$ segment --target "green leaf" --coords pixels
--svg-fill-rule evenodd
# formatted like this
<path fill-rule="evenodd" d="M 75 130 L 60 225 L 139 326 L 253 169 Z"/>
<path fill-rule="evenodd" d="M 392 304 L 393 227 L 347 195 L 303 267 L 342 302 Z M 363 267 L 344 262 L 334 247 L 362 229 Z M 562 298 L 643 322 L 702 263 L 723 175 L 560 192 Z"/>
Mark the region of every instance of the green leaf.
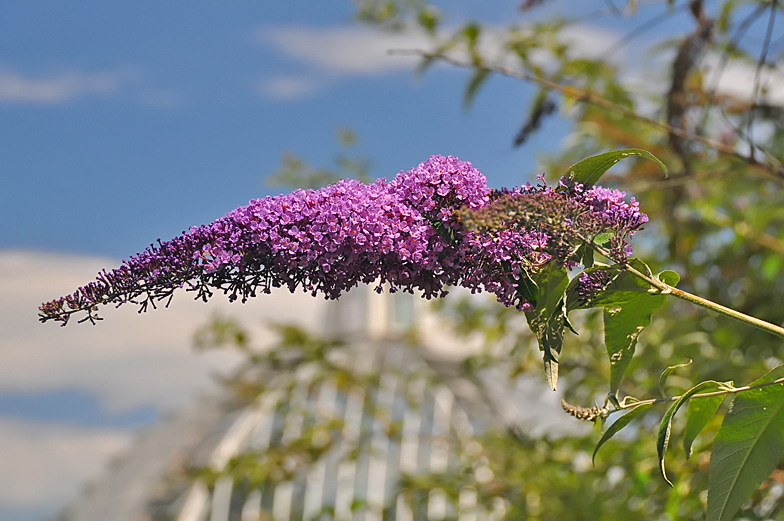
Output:
<path fill-rule="evenodd" d="M 669 285 L 674 287 L 678 284 L 680 280 L 680 276 L 677 272 L 670 270 L 664 270 L 657 275 L 657 279 Z"/>
<path fill-rule="evenodd" d="M 426 7 L 426 8 L 419 10 L 417 18 L 420 25 L 425 29 L 428 34 L 433 35 L 440 22 L 440 14 L 438 10 L 431 6 Z"/>
<path fill-rule="evenodd" d="M 704 428 L 710 419 L 716 412 L 727 395 L 718 395 L 714 396 L 689 400 L 687 415 L 687 422 L 684 433 L 683 446 L 687 459 L 691 457 L 692 453 L 692 445 L 696 437 Z"/>
<path fill-rule="evenodd" d="M 490 72 L 486 69 L 476 69 L 469 80 L 464 96 L 463 103 L 463 109 L 466 110 L 470 109 L 477 92 L 482 85 L 490 76 Z"/>
<path fill-rule="evenodd" d="M 467 23 L 463 28 L 461 34 L 466 40 L 469 47 L 475 46 L 481 31 L 481 27 L 474 23 Z"/>
<path fill-rule="evenodd" d="M 617 420 L 609 426 L 597 444 L 592 456 L 592 461 L 595 465 L 595 458 L 600 448 L 611 438 L 635 418 L 641 415 L 649 409 L 654 403 L 646 403 L 632 408 Z"/>
<path fill-rule="evenodd" d="M 517 282 L 518 291 L 523 297 L 528 302 L 533 306 L 537 305 L 540 293 L 539 287 L 535 281 L 530 276 L 526 271 L 522 271 L 521 275 Z"/>
<path fill-rule="evenodd" d="M 657 163 L 667 175 L 668 171 L 667 167 L 657 158 L 652 154 L 644 150 L 634 148 L 607 152 L 586 158 L 573 165 L 567 170 L 566 175 L 574 175 L 574 180 L 579 183 L 590 186 L 596 183 L 604 173 L 621 160 L 628 157 L 636 156 L 649 159 Z"/>
<path fill-rule="evenodd" d="M 784 383 L 782 383 L 741 392 L 734 400 L 714 440 L 709 472 L 707 521 L 729 521 L 746 500 L 773 471 L 784 453 Z M 784 366 L 779 366 L 750 385 L 756 385 L 774 381 L 784 377 Z"/>
<path fill-rule="evenodd" d="M 569 283 L 568 273 L 565 268 L 554 263 L 549 263 L 543 270 L 532 277 L 539 289 L 539 297 L 534 310 L 525 313 L 530 328 L 536 337 L 543 355 L 546 378 L 551 389 L 555 391 L 558 377 L 558 366 L 566 322 L 566 300 L 564 296 Z"/>
<path fill-rule="evenodd" d="M 677 364 L 672 366 L 668 366 L 662 373 L 659 380 L 659 389 L 662 396 L 665 397 L 667 396 L 664 389 L 664 386 L 667 378 L 675 369 L 687 367 L 693 363 L 691 359 L 687 362 L 682 364 Z"/>
<path fill-rule="evenodd" d="M 621 271 L 604 292 L 592 301 L 593 306 L 604 307 L 605 343 L 611 366 L 610 393 L 614 396 L 617 392 L 621 380 L 634 354 L 639 334 L 650 324 L 652 313 L 664 303 L 666 296 L 649 292 L 650 285 L 626 271 Z M 627 262 L 643 273 L 650 273 L 649 267 L 637 259 L 631 259 Z M 623 268 L 612 266 L 618 269 Z"/>
<path fill-rule="evenodd" d="M 662 419 L 658 433 L 657 442 L 657 448 L 660 471 L 663 478 L 671 487 L 673 486 L 666 474 L 664 456 L 668 445 L 671 432 L 673 418 L 682 405 L 694 395 L 701 391 L 714 390 L 721 386 L 718 382 L 712 381 L 704 381 L 691 388 L 678 398 L 668 409 Z"/>
<path fill-rule="evenodd" d="M 579 260 L 577 261 L 586 268 L 590 268 L 594 266 L 594 250 L 588 244 L 583 244 L 577 248 L 576 256 Z"/>
<path fill-rule="evenodd" d="M 601 246 L 607 243 L 615 234 L 611 232 L 607 232 L 599 234 L 598 235 L 594 237 L 593 242 L 598 245 Z"/>

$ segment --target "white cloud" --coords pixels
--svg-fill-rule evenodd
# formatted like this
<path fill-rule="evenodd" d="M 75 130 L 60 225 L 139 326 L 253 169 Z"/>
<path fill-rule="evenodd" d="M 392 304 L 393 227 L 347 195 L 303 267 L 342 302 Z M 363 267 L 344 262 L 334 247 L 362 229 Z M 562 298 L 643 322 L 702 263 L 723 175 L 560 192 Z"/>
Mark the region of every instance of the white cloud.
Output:
<path fill-rule="evenodd" d="M 311 77 L 282 75 L 263 79 L 259 83 L 259 90 L 262 95 L 271 99 L 284 101 L 306 97 L 322 89 L 328 82 L 322 79 Z"/>
<path fill-rule="evenodd" d="M 117 430 L 85 429 L 39 422 L 0 419 L 0 484 L 0 506 L 13 509 L 44 509 L 53 510 L 60 508 L 77 494 L 85 481 L 99 472 L 110 458 L 115 457 L 128 445 L 131 438 L 129 433 Z"/>
<path fill-rule="evenodd" d="M 430 42 L 429 38 L 421 32 L 390 33 L 358 27 L 318 28 L 292 26 L 294 27 L 268 27 L 260 29 L 257 33 L 257 40 L 262 43 L 272 45 L 290 58 L 333 74 L 361 76 L 374 75 L 410 69 L 416 58 L 399 56 L 389 56 L 388 51 L 392 49 L 428 48 Z"/>
<path fill-rule="evenodd" d="M 42 104 L 55 104 L 67 102 L 80 97 L 92 95 L 105 96 L 115 93 L 128 83 L 134 81 L 134 75 L 128 71 L 119 71 L 95 73 L 67 72 L 46 78 L 33 78 L 7 71 L 0 70 L 0 102 L 11 103 Z"/>
<path fill-rule="evenodd" d="M 41 77 L 28 76 L 0 68 L 0 104 L 55 105 L 67 103 L 81 98 L 115 96 L 122 93 L 129 93 L 140 105 L 169 109 L 179 107 L 183 101 L 179 95 L 171 91 L 150 86 L 139 69 L 132 67 L 126 67 L 108 71 L 91 73 L 75 71 L 68 71 Z"/>
<path fill-rule="evenodd" d="M 37 308 L 41 303 L 71 292 L 93 279 L 100 268 L 117 266 L 118 262 L 110 259 L 0 250 L 0 365 L 0 391 L 32 392 L 65 388 L 78 389 L 97 395 L 108 412 L 119 412 L 150 405 L 159 410 L 170 410 L 185 404 L 196 394 L 214 386 L 213 374 L 217 371 L 226 371 L 238 361 L 238 356 L 224 349 L 197 355 L 191 347 L 193 332 L 215 313 L 238 317 L 249 328 L 256 343 L 263 344 L 275 339 L 264 325 L 265 320 L 295 322 L 311 327 L 319 325 L 325 300 L 302 293 L 292 294 L 285 290 L 274 291 L 272 295 L 262 295 L 244 304 L 230 304 L 224 296 L 218 294 L 207 304 L 193 300 L 193 294 L 182 292 L 176 295 L 170 307 L 150 311 L 141 317 L 133 305 L 106 309 L 100 314 L 107 319 L 95 325 L 71 323 L 66 327 L 59 327 L 53 323 L 40 324 L 37 319 Z"/>
<path fill-rule="evenodd" d="M 412 70 L 418 59 L 411 56 L 389 55 L 390 49 L 430 48 L 430 39 L 421 32 L 388 33 L 359 27 L 320 28 L 296 26 L 283 27 L 263 27 L 256 32 L 256 41 L 264 45 L 271 46 L 288 58 L 306 67 L 308 73 L 299 75 L 283 74 L 272 74 L 260 79 L 259 92 L 262 96 L 275 100 L 292 100 L 310 96 L 334 84 L 337 78 L 379 76 L 396 72 Z"/>
<path fill-rule="evenodd" d="M 728 96 L 742 103 L 750 102 L 756 73 L 756 65 L 740 60 L 733 60 L 726 65 L 718 83 L 717 94 Z M 780 106 L 784 105 L 784 73 L 780 70 L 766 67 L 761 71 L 760 82 L 760 92 L 764 92 L 764 96 L 759 97 L 759 102 L 766 102 L 772 105 Z M 718 66 L 718 57 L 712 56 L 707 61 L 712 70 Z M 711 72 L 705 76 L 712 82 L 713 73 Z"/>
<path fill-rule="evenodd" d="M 287 27 L 263 27 L 256 32 L 256 42 L 276 48 L 285 57 L 306 67 L 308 73 L 304 75 L 270 75 L 260 81 L 260 94 L 278 100 L 296 99 L 308 96 L 333 84 L 337 78 L 379 76 L 392 73 L 413 71 L 421 58 L 415 55 L 389 54 L 391 50 L 429 50 L 435 47 L 435 40 L 419 30 L 392 33 L 351 26 L 346 27 L 324 28 L 291 26 Z M 584 56 L 598 56 L 620 37 L 613 32 L 585 25 L 567 27 L 563 32 L 564 39 L 574 44 L 575 53 Z M 491 63 L 511 67 L 519 66 L 519 61 L 505 50 L 506 29 L 489 27 L 484 30 L 480 43 L 480 52 Z M 544 62 L 550 59 L 548 54 L 536 50 L 531 57 Z M 457 59 L 468 60 L 467 52 L 454 50 L 449 53 Z M 454 29 L 445 29 L 443 39 Z"/>
<path fill-rule="evenodd" d="M 258 30 L 256 36 L 258 42 L 272 46 L 289 58 L 323 72 L 339 76 L 372 76 L 401 71 L 410 71 L 420 61 L 419 57 L 411 55 L 390 54 L 389 50 L 431 50 L 437 40 L 418 30 L 395 32 L 376 31 L 360 27 L 317 28 L 311 27 L 292 26 L 288 27 L 266 27 Z M 600 56 L 621 37 L 619 33 L 585 24 L 579 25 L 574 24 L 564 29 L 561 34 L 564 41 L 573 45 L 573 52 L 578 56 Z M 508 29 L 490 26 L 484 28 L 480 41 L 480 53 L 491 60 L 508 56 L 505 46 Z M 457 28 L 444 29 L 439 38 L 443 40 Z M 467 54 L 452 50 L 453 55 L 459 58 L 468 58 Z M 520 63 L 515 59 L 509 65 Z M 523 30 L 522 34 L 531 31 Z"/>
<path fill-rule="evenodd" d="M 562 32 L 562 37 L 565 42 L 570 44 L 575 57 L 583 57 L 596 59 L 606 55 L 609 50 L 622 38 L 622 33 L 605 27 L 600 27 L 588 24 L 574 24 L 566 27 Z M 615 58 L 620 58 L 626 54 L 620 50 Z"/>

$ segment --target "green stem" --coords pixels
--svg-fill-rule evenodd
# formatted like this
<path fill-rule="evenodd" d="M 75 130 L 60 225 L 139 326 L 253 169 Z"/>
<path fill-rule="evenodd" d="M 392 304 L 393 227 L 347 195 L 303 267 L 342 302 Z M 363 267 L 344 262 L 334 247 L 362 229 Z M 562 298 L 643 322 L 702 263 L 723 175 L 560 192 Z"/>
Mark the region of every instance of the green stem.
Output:
<path fill-rule="evenodd" d="M 627 264 L 623 269 L 636 276 L 658 290 L 663 295 L 671 295 L 702 307 L 716 312 L 775 335 L 784 338 L 784 328 L 760 319 L 745 314 L 714 302 L 671 286 L 655 277 L 652 277 L 642 272 Z M 590 244 L 596 252 L 608 258 L 612 258 L 609 251 L 602 247 L 591 242 L 588 242 L 580 236 L 584 243 Z"/>
<path fill-rule="evenodd" d="M 694 394 L 690 399 L 700 398 L 732 394 L 784 383 L 784 377 L 772 381 L 754 385 L 749 385 L 737 388 L 733 387 L 706 393 Z M 618 404 L 615 409 L 609 412 L 610 414 L 624 410 L 634 408 L 642 405 L 651 404 L 655 405 L 674 402 L 682 397 L 679 396 L 651 399 Z"/>
<path fill-rule="evenodd" d="M 659 290 L 661 294 L 670 294 L 676 297 L 689 302 L 724 315 L 780 337 L 784 339 L 784 328 L 760 319 L 753 317 L 706 299 L 671 286 L 660 280 L 654 277 L 651 277 L 637 270 L 631 266 L 626 266 L 625 269 L 639 278 L 647 282 L 652 286 Z"/>

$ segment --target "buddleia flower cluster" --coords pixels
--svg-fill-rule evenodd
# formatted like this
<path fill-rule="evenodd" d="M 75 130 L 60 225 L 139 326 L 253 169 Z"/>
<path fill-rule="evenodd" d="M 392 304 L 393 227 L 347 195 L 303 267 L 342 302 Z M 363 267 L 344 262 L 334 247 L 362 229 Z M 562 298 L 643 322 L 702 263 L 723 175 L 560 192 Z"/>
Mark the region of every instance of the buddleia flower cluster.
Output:
<path fill-rule="evenodd" d="M 210 224 L 196 227 L 169 241 L 160 241 L 110 271 L 103 270 L 94 281 L 71 294 L 40 306 L 40 321 L 56 320 L 65 325 L 74 313 L 87 314 L 81 321 L 99 319 L 96 313 L 99 305 L 136 303 L 142 311 L 162 300 L 168 302 L 176 290 L 186 288 L 205 300 L 217 290 L 228 294 L 230 300 L 245 300 L 278 287 L 297 288 L 333 299 L 360 283 L 388 284 L 391 290 L 420 291 L 425 298 L 442 297 L 451 285 L 492 292 L 504 304 L 526 310 L 532 308 L 519 289 L 521 276 L 534 274 L 549 262 L 573 264 L 574 229 L 590 239 L 600 233 L 611 233 L 615 242 L 613 250 L 618 257 L 630 254 L 626 240 L 647 220 L 635 201 L 625 203 L 622 192 L 595 187 L 589 189 L 563 180 L 553 189 L 542 182 L 512 190 L 490 190 L 484 176 L 469 163 L 453 157 L 434 156 L 410 171 L 400 173 L 391 181 L 381 179 L 368 185 L 349 179 L 318 190 L 298 190 L 290 194 L 254 200 Z"/>

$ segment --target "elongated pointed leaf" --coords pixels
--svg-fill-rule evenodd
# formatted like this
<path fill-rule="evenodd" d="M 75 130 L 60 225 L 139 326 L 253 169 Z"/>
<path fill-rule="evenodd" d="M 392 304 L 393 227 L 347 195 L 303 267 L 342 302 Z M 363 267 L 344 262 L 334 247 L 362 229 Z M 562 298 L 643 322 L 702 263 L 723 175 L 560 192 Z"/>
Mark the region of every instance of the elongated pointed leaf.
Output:
<path fill-rule="evenodd" d="M 691 457 L 692 453 L 692 445 L 696 437 L 705 427 L 710 419 L 716 412 L 727 395 L 718 395 L 714 396 L 690 400 L 688 406 L 686 427 L 684 432 L 683 447 L 687 459 Z"/>
<path fill-rule="evenodd" d="M 671 487 L 673 486 L 666 474 L 664 456 L 668 445 L 671 432 L 673 417 L 685 402 L 691 398 L 694 394 L 715 390 L 721 385 L 717 382 L 713 381 L 706 381 L 698 384 L 687 391 L 671 404 L 662 419 L 659 430 L 657 440 L 657 448 L 660 472 L 663 478 Z"/>
<path fill-rule="evenodd" d="M 707 514 L 707 521 L 729 521 L 746 500 L 772 472 L 784 453 L 784 382 L 739 393 L 733 402 L 715 438 L 709 471 L 709 480 Z M 779 366 L 752 384 L 756 385 L 774 381 L 784 377 L 784 366 Z"/>
<path fill-rule="evenodd" d="M 594 250 L 589 245 L 583 244 L 578 249 L 576 255 L 580 263 L 586 268 L 590 268 L 594 266 Z"/>
<path fill-rule="evenodd" d="M 479 89 L 490 76 L 490 72 L 486 69 L 476 69 L 470 79 L 466 88 L 463 101 L 463 110 L 469 110 Z"/>
<path fill-rule="evenodd" d="M 574 175 L 574 180 L 578 182 L 589 186 L 595 184 L 601 177 L 604 173 L 621 160 L 625 158 L 634 156 L 647 158 L 657 163 L 667 175 L 668 171 L 667 167 L 657 158 L 649 152 L 639 149 L 624 149 L 626 150 L 611 151 L 586 158 L 573 165 L 567 170 L 566 175 Z"/>
<path fill-rule="evenodd" d="M 650 403 L 646 403 L 632 408 L 626 413 L 607 428 L 607 429 L 597 444 L 592 456 L 592 461 L 595 465 L 595 458 L 600 448 L 611 438 L 627 425 L 635 418 L 646 412 L 654 404 Z"/>
<path fill-rule="evenodd" d="M 568 274 L 564 268 L 551 262 L 546 268 L 532 277 L 539 289 L 539 296 L 535 309 L 525 313 L 530 329 L 536 336 L 543 355 L 546 378 L 551 389 L 556 390 L 558 375 L 558 366 L 563 339 L 566 317 L 566 306 L 564 297 L 569 281 Z"/>

